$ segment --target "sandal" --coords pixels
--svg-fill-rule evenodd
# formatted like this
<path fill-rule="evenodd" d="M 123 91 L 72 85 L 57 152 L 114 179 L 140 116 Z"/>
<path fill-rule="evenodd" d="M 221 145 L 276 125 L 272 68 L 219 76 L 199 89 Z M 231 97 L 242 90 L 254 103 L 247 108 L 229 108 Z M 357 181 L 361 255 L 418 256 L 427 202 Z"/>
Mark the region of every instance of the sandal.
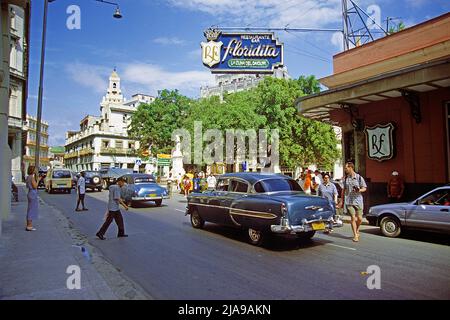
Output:
<path fill-rule="evenodd" d="M 359 242 L 359 235 L 358 234 L 351 240 L 354 242 Z"/>
<path fill-rule="evenodd" d="M 32 227 L 30 228 L 28 227 L 27 226 L 25 230 L 28 231 L 36 231 L 36 228 Z"/>

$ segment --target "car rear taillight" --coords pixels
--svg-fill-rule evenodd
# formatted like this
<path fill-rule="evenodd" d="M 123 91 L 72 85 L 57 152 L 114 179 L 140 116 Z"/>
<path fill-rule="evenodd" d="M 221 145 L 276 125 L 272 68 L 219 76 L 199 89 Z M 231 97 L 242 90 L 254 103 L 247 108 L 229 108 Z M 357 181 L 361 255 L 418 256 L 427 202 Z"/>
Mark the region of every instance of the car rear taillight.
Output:
<path fill-rule="evenodd" d="M 287 215 L 287 208 L 284 202 L 283 204 L 282 202 L 281 207 L 281 213 L 282 217 L 286 217 Z"/>

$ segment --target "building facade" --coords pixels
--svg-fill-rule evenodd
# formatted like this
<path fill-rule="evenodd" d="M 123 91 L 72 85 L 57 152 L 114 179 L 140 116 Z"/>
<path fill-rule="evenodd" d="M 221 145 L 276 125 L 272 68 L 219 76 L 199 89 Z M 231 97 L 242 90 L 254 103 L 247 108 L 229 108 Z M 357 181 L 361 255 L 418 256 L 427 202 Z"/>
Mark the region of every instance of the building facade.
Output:
<path fill-rule="evenodd" d="M 393 170 L 398 171 L 406 184 L 405 200 L 417 198 L 421 194 L 450 181 L 450 12 L 399 32 L 335 55 L 333 59 L 334 74 L 318 80 L 330 89 L 317 94 L 300 98 L 297 103 L 300 114 L 310 118 L 339 125 L 343 132 L 343 148 L 344 160 L 353 160 L 356 164 L 357 169 L 369 183 L 366 206 L 387 202 L 387 183 Z"/>
<path fill-rule="evenodd" d="M 23 159 L 25 138 L 24 131 L 24 124 L 26 112 L 27 92 L 28 65 L 29 55 L 28 51 L 29 37 L 29 7 L 23 7 L 13 4 L 9 4 L 8 8 L 10 33 L 9 42 L 10 55 L 9 62 L 9 72 L 10 76 L 9 89 L 8 137 L 8 143 L 11 149 L 11 174 L 15 181 L 22 181 L 24 177 L 23 166 Z"/>
<path fill-rule="evenodd" d="M 211 87 L 205 86 L 200 88 L 200 98 L 208 98 L 214 96 L 218 96 L 222 98 L 224 94 L 238 92 L 248 90 L 257 86 L 260 81 L 269 76 L 282 79 L 289 79 L 291 78 L 288 73 L 286 67 L 275 69 L 274 73 L 270 75 L 264 74 L 220 74 L 215 76 L 216 85 Z"/>
<path fill-rule="evenodd" d="M 23 120 L 25 119 L 26 109 L 27 86 L 29 54 L 28 49 L 30 41 L 29 35 L 30 17 L 30 0 L 1 0 L 0 5 L 0 108 L 0 163 L 3 163 L 0 167 L 0 235 L 2 228 L 1 223 L 9 214 L 11 206 L 11 196 L 10 187 L 12 174 L 16 181 L 22 181 L 21 166 Z"/>
<path fill-rule="evenodd" d="M 66 134 L 64 162 L 66 167 L 78 172 L 84 170 L 98 170 L 113 167 L 128 168 L 141 171 L 145 171 L 148 164 L 140 159 L 138 152 L 139 147 L 139 142 L 129 138 L 127 130 L 131 120 L 132 115 L 140 104 L 153 102 L 155 98 L 152 96 L 141 94 L 137 94 L 133 95 L 131 100 L 126 101 L 123 96 L 121 90 L 120 77 L 114 69 L 109 79 L 109 86 L 106 94 L 103 98 L 100 104 L 100 116 L 96 116 L 88 115 L 80 121 L 80 131 L 68 131 Z M 140 164 L 139 168 L 136 164 Z"/>
<path fill-rule="evenodd" d="M 35 164 L 36 150 L 36 137 L 37 119 L 29 115 L 26 115 L 26 120 L 24 128 L 25 136 L 25 151 L 23 156 L 23 160 L 25 172 L 29 166 Z M 48 134 L 49 125 L 46 121 L 42 120 L 41 123 L 41 128 L 40 149 L 39 147 L 40 156 L 39 160 L 40 168 L 48 169 L 50 165 L 49 158 L 49 144 L 48 146 L 49 132 Z"/>

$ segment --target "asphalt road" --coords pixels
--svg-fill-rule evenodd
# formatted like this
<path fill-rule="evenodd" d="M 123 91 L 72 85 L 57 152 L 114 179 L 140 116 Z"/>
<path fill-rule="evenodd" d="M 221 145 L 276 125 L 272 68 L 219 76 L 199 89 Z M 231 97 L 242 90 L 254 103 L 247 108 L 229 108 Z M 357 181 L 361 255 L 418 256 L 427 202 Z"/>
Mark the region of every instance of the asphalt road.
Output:
<path fill-rule="evenodd" d="M 188 216 L 184 216 L 185 198 L 176 194 L 172 200 L 163 201 L 163 206 L 158 208 L 151 203 L 123 212 L 128 238 L 116 238 L 117 229 L 113 221 L 106 235 L 107 240 L 101 241 L 94 236 L 103 221 L 108 192 L 87 192 L 86 204 L 90 211 L 75 213 L 76 194 L 50 194 L 40 191 L 40 195 L 45 202 L 61 210 L 103 255 L 129 278 L 138 283 L 151 295 L 157 299 L 307 299 L 450 299 L 450 243 L 448 236 L 423 234 L 408 234 L 401 238 L 392 239 L 381 236 L 377 227 L 362 226 L 360 243 L 353 243 L 351 230 L 348 224 L 329 235 L 318 234 L 309 242 L 300 245 L 297 241 L 277 239 L 261 249 L 247 243 L 245 232 L 207 223 L 204 230 L 192 229 Z M 381 271 L 381 289 L 368 289 L 366 283 L 369 276 L 364 273 L 370 265 L 378 265 Z"/>

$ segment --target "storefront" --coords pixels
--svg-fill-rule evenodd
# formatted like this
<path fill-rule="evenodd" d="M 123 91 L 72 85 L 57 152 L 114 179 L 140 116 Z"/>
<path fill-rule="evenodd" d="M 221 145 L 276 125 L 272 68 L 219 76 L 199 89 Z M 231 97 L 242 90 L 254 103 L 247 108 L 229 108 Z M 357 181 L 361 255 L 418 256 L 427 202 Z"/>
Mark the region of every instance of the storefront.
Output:
<path fill-rule="evenodd" d="M 359 47 L 338 54 L 333 57 L 334 74 L 318 80 L 330 89 L 320 93 L 300 98 L 297 102 L 297 108 L 302 116 L 340 126 L 343 133 L 343 161 L 353 160 L 357 169 L 369 182 L 368 205 L 387 202 L 386 186 L 392 171 L 398 171 L 406 183 L 405 199 L 411 199 L 437 186 L 445 184 L 450 181 L 450 38 L 450 13 L 441 16 Z"/>

